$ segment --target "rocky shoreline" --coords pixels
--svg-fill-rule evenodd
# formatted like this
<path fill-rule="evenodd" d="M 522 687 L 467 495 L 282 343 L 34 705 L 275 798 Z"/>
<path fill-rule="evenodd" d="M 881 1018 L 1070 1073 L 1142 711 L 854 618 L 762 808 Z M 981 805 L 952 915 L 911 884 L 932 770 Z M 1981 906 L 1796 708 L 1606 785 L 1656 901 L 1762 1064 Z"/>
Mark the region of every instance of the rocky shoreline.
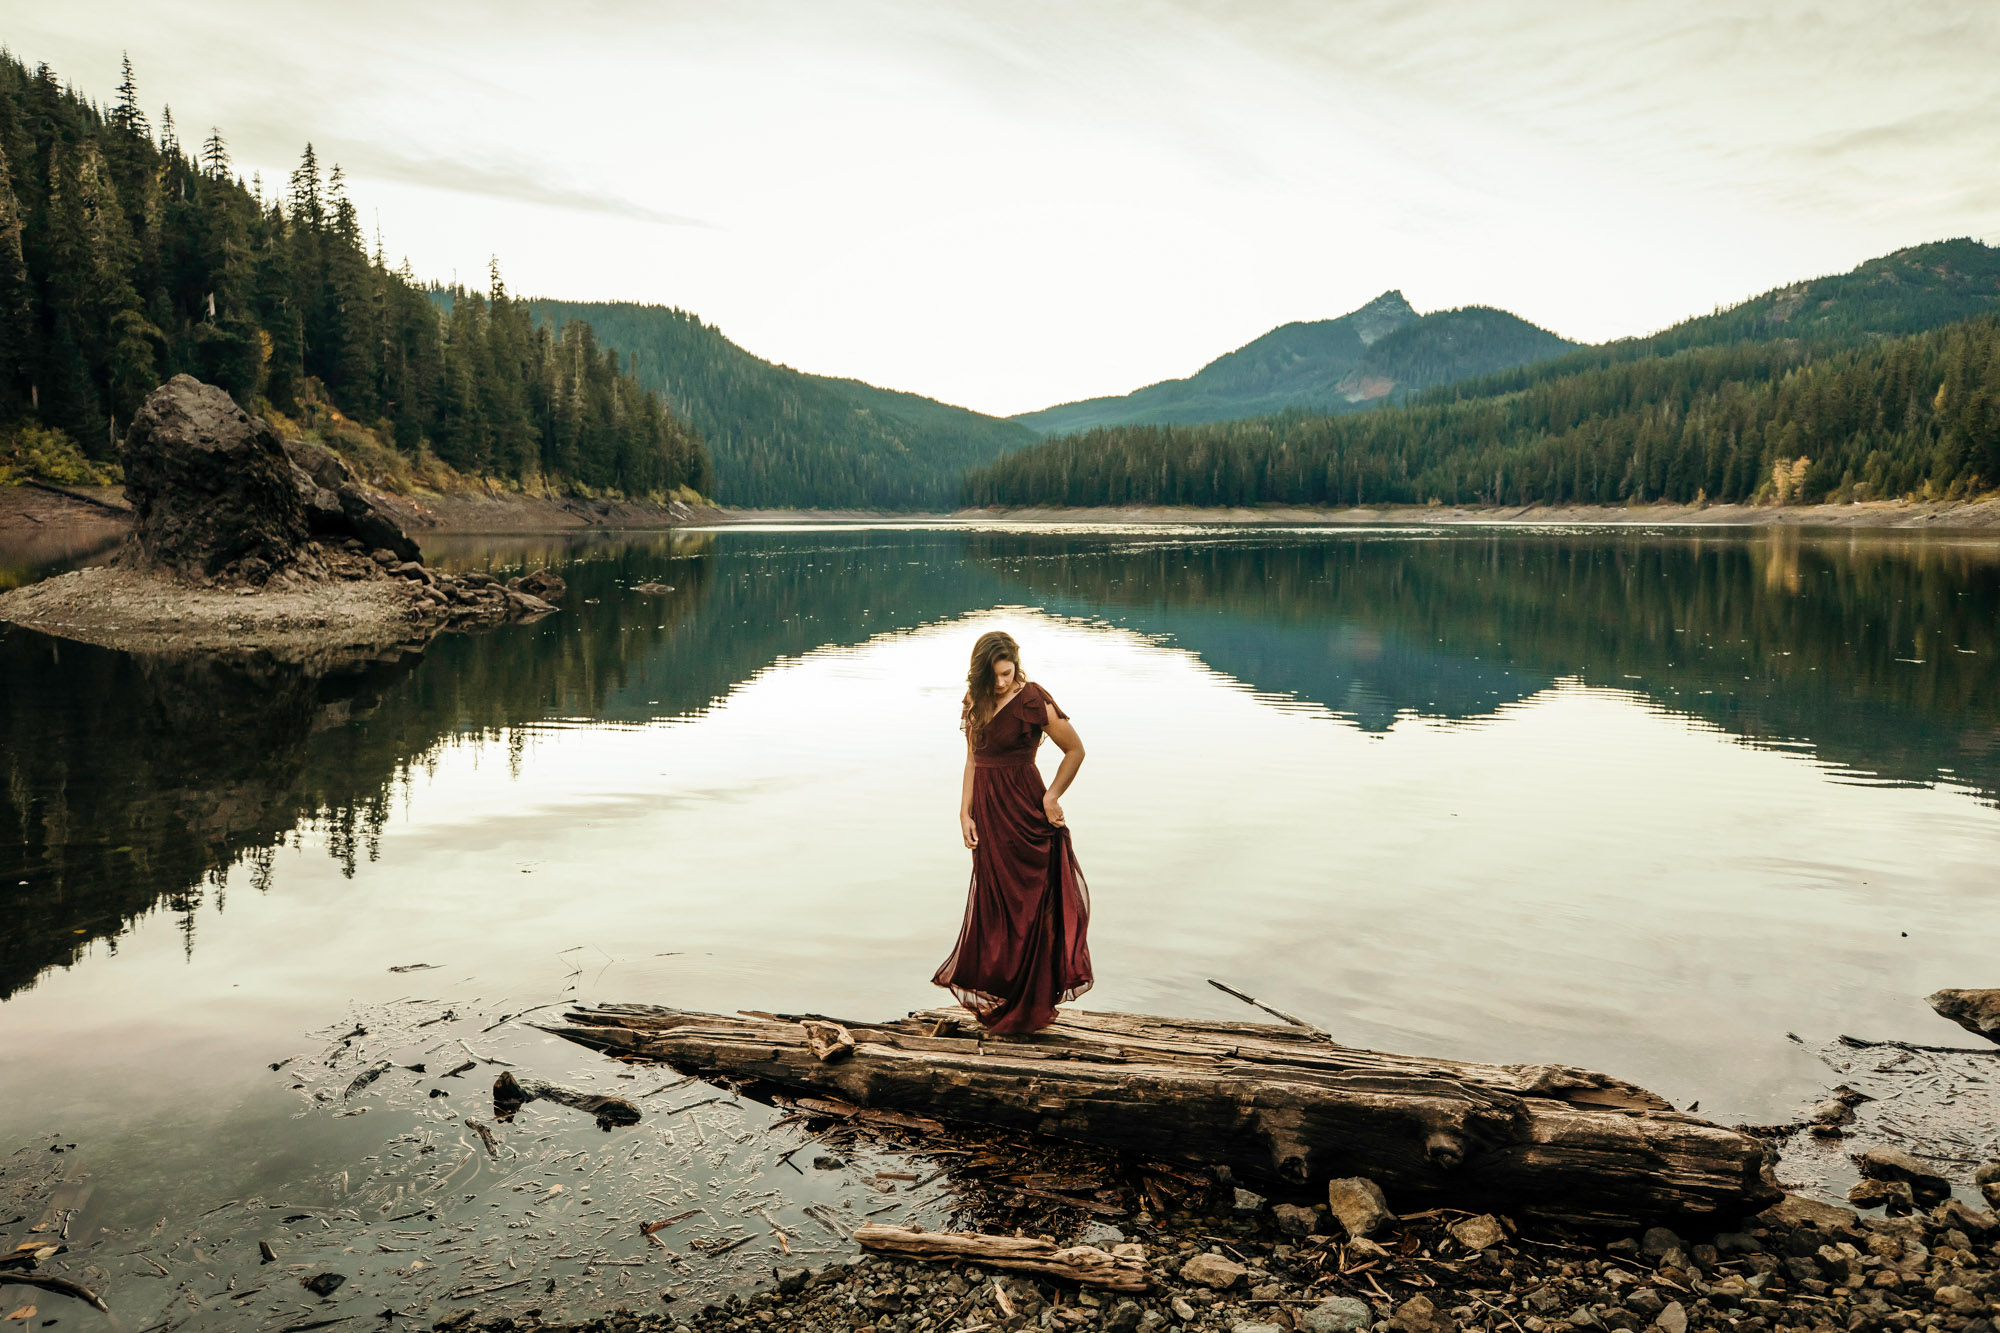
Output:
<path fill-rule="evenodd" d="M 925 1263 L 869 1255 L 822 1268 L 774 1269 L 772 1288 L 688 1311 L 620 1309 L 596 1319 L 544 1322 L 532 1307 L 515 1314 L 463 1311 L 433 1323 L 433 1329 L 521 1333 L 653 1333 L 666 1330 L 914 1333 L 1086 1329 L 1115 1333 L 1622 1333 L 1923 1330 L 1939 1333 L 1991 1333 L 2000 1310 L 2000 1217 L 1953 1199 L 1924 1214 L 1862 1220 L 1853 1210 L 1792 1197 L 1730 1231 L 1683 1236 L 1667 1228 L 1597 1237 L 1439 1209 L 1405 1216 L 1331 1218 L 1327 1208 L 1268 1203 L 1247 1191 L 1220 1188 L 1193 1207 L 1111 1233 L 1105 1244 L 1144 1261 L 1148 1290 L 1127 1295 L 965 1263 Z"/>

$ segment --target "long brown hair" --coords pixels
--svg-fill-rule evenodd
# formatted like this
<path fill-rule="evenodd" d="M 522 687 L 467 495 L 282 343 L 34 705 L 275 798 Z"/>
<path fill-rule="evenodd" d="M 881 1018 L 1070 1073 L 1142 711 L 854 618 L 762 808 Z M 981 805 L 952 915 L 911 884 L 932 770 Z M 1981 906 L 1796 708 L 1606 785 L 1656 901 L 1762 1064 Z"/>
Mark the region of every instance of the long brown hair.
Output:
<path fill-rule="evenodd" d="M 1002 660 L 1014 662 L 1016 684 L 1025 684 L 1027 680 L 1018 645 L 1011 635 L 1001 631 L 992 631 L 981 636 L 973 647 L 967 678 L 969 705 L 966 719 L 967 735 L 975 748 L 983 742 L 985 726 L 990 722 L 999 704 L 995 667 Z"/>

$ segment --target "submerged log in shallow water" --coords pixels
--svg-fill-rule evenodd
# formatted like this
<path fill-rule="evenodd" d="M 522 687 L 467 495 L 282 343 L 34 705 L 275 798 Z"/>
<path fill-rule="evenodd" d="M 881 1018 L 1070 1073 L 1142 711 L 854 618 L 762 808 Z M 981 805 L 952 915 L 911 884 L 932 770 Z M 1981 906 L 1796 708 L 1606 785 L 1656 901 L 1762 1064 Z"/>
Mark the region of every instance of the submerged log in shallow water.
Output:
<path fill-rule="evenodd" d="M 613 1005 L 573 1011 L 549 1032 L 622 1057 L 657 1059 L 687 1073 L 833 1092 L 860 1105 L 1017 1128 L 1151 1156 L 1228 1166 L 1240 1179 L 1277 1188 L 1321 1187 L 1330 1177 L 1367 1176 L 1382 1184 L 1394 1205 L 1436 1203 L 1593 1225 L 1627 1225 L 1674 1216 L 1725 1216 L 1755 1211 L 1779 1198 L 1764 1147 L 1751 1137 L 1671 1109 L 1661 1097 L 1609 1076 L 1559 1065 L 1497 1066 L 1399 1056 L 1340 1046 L 1319 1032 L 1295 1027 L 1066 1011 L 1052 1028 L 1029 1037 L 939 1036 L 937 1031 L 978 1031 L 962 1009 L 923 1011 L 885 1025 L 841 1021 L 856 1042 L 852 1057 L 831 1064 L 817 1057 L 802 1021 L 823 1016 L 726 1016 L 639 1005 Z"/>

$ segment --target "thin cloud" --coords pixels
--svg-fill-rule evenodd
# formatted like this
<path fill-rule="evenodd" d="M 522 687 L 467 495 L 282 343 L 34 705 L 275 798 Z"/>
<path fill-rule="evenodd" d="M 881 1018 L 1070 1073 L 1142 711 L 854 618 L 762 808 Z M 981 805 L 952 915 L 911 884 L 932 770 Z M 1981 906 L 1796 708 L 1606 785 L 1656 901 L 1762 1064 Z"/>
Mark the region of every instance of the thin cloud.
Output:
<path fill-rule="evenodd" d="M 381 144 L 359 145 L 328 142 L 321 148 L 321 159 L 340 162 L 347 173 L 356 178 L 401 183 L 479 197 L 518 202 L 677 227 L 710 228 L 716 225 L 703 218 L 667 211 L 636 200 L 548 179 L 547 164 L 482 162 L 466 158 L 407 154 Z"/>

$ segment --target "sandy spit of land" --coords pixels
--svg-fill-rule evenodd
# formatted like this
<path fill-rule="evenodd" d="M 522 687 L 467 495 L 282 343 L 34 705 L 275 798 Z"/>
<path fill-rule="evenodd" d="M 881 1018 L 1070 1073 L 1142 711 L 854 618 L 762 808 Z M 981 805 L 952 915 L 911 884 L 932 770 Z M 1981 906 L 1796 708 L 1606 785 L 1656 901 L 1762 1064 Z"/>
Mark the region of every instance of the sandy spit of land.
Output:
<path fill-rule="evenodd" d="M 0 595 L 0 620 L 57 636 L 119 650 L 152 653 L 208 653 L 220 651 L 277 651 L 288 657 L 383 648 L 430 635 L 414 605 L 420 585 L 404 579 L 309 584 L 289 589 L 200 588 L 177 584 L 155 573 L 107 565 L 72 571 Z"/>

